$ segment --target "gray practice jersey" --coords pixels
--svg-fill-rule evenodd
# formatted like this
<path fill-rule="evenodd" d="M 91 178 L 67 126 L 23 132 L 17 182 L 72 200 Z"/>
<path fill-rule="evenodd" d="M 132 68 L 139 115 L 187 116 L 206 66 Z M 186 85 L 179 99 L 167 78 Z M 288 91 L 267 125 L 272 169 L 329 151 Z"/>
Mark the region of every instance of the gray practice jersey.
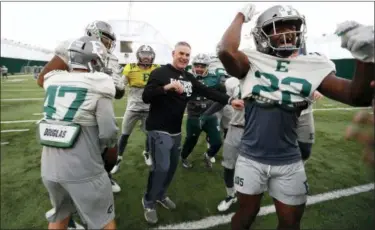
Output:
<path fill-rule="evenodd" d="M 41 176 L 49 180 L 59 182 L 73 182 L 84 181 L 100 175 L 105 172 L 103 160 L 101 155 L 105 147 L 112 146 L 116 143 L 118 129 L 116 125 L 113 107 L 113 98 L 115 94 L 115 88 L 112 80 L 110 76 L 100 72 L 90 73 L 84 73 L 61 71 L 51 71 L 45 75 L 44 88 L 46 92 L 46 96 L 44 106 L 44 122 L 40 123 L 39 130 L 43 123 L 63 125 L 79 125 L 81 130 L 73 147 L 69 148 L 63 148 L 43 146 L 41 165 Z M 40 132 L 40 136 L 46 136 L 46 132 Z"/>
<path fill-rule="evenodd" d="M 250 69 L 245 78 L 240 80 L 242 98 L 247 98 L 253 95 L 257 95 L 281 104 L 285 107 L 294 103 L 304 101 L 311 96 L 327 75 L 335 70 L 335 66 L 333 62 L 323 55 L 317 54 L 311 54 L 288 58 L 281 58 L 264 54 L 253 50 L 246 50 L 245 52 L 250 62 Z M 241 143 L 240 152 L 243 156 L 264 164 L 271 165 L 283 165 L 295 163 L 301 160 L 301 155 L 297 141 L 297 133 L 298 113 L 283 109 L 279 106 L 265 106 L 263 101 L 256 101 L 247 99 L 245 105 L 245 128 Z"/>
<path fill-rule="evenodd" d="M 309 104 L 308 108 L 304 109 L 306 110 L 301 111 L 301 116 L 305 114 L 312 113 L 313 111 L 313 96 L 311 96 L 307 98 L 309 99 L 311 103 Z"/>
<path fill-rule="evenodd" d="M 240 90 L 240 83 L 238 79 L 234 77 L 230 77 L 230 78 L 226 80 L 225 85 L 227 94 L 231 97 L 237 99 L 238 99 L 241 97 Z M 229 123 L 232 125 L 239 126 L 244 126 L 245 121 L 244 114 L 244 109 L 242 110 L 238 110 L 234 109 L 233 112 L 231 119 Z"/>

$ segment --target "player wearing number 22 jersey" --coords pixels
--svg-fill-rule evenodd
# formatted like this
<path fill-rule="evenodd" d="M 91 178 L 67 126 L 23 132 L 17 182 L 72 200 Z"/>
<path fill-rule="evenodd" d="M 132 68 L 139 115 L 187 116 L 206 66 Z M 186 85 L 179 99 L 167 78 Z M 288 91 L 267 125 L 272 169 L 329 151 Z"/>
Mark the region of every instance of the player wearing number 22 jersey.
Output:
<path fill-rule="evenodd" d="M 221 40 L 218 55 L 228 73 L 240 79 L 241 95 L 245 102 L 245 125 L 240 146 L 240 155 L 237 159 L 234 180 L 240 207 L 232 219 L 232 230 L 249 229 L 259 211 L 263 193 L 267 191 L 274 201 L 278 218 L 278 229 L 300 229 L 301 220 L 307 199 L 308 189 L 307 179 L 297 139 L 297 122 L 302 110 L 307 108 L 310 97 L 317 88 L 323 95 L 347 104 L 360 106 L 370 104 L 371 99 L 369 85 L 372 76 L 369 72 L 374 66 L 362 63 L 356 64 L 365 74 L 357 71 L 352 81 L 336 77 L 334 63 L 326 57 L 318 53 L 303 55 L 298 55 L 298 51 L 303 43 L 306 30 L 305 17 L 292 7 L 278 5 L 271 7 L 260 14 L 252 31 L 256 49 L 239 51 L 242 23 L 249 22 L 256 12 L 255 5 L 247 3 L 238 13 Z"/>
<path fill-rule="evenodd" d="M 127 145 L 129 136 L 130 136 L 137 122 L 141 120 L 141 129 L 146 135 L 145 124 L 149 109 L 149 105 L 145 104 L 142 100 L 142 94 L 151 72 L 161 66 L 153 64 L 155 57 L 155 53 L 152 47 L 147 45 L 142 45 L 137 49 L 136 56 L 139 62 L 128 64 L 124 67 L 123 74 L 125 78 L 125 82 L 129 87 L 127 104 L 122 123 L 122 133 L 118 142 L 119 147 L 118 152 L 118 160 L 116 165 L 113 169 L 111 173 L 116 173 L 119 169 L 123 154 Z M 152 163 L 152 162 L 149 156 L 149 150 L 147 141 L 147 137 L 145 140 L 145 150 L 142 152 L 146 163 L 149 167 Z"/>
<path fill-rule="evenodd" d="M 53 209 L 45 215 L 50 223 L 50 229 L 62 229 L 73 213 L 77 211 L 89 229 L 105 229 L 114 227 L 114 203 L 111 182 L 107 172 L 105 160 L 108 155 L 106 149 L 116 146 L 118 129 L 116 125 L 113 107 L 113 101 L 116 91 L 111 76 L 104 74 L 106 54 L 104 45 L 92 38 L 87 36 L 73 42 L 69 49 L 69 67 L 71 72 L 59 70 L 51 71 L 45 75 L 43 86 L 46 92 L 44 107 L 44 118 L 39 124 L 39 132 L 40 142 L 43 146 L 41 164 L 41 175 L 45 186 L 48 190 Z M 112 167 L 115 163 L 116 158 L 112 157 Z M 93 52 L 93 48 L 100 49 Z"/>

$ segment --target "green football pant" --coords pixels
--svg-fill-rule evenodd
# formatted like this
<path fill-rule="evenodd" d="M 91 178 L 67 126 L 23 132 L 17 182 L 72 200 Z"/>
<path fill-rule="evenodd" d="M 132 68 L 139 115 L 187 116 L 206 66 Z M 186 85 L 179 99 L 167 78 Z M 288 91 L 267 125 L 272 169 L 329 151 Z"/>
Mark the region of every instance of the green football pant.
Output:
<path fill-rule="evenodd" d="M 220 133 L 220 129 L 217 118 L 216 116 L 209 116 L 206 120 L 202 128 L 200 127 L 200 123 L 199 118 L 195 117 L 188 117 L 186 125 L 186 137 L 183 146 L 181 154 L 182 159 L 186 159 L 190 154 L 193 150 L 199 138 L 201 132 L 203 131 L 208 135 L 210 147 L 207 151 L 208 156 L 212 157 L 216 155 L 220 148 L 222 144 L 221 136 Z"/>

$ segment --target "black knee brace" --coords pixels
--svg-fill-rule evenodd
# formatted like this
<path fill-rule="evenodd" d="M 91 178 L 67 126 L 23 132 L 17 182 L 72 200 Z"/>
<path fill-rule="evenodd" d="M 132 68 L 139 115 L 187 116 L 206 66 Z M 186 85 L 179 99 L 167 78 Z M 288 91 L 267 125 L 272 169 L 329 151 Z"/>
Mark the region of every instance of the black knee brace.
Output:
<path fill-rule="evenodd" d="M 312 143 L 306 143 L 298 141 L 298 143 L 301 153 L 302 158 L 304 161 L 308 159 L 310 156 L 311 155 Z"/>
<path fill-rule="evenodd" d="M 224 166 L 224 178 L 225 184 L 227 188 L 231 188 L 234 187 L 234 176 L 235 170 L 233 169 L 225 168 Z"/>

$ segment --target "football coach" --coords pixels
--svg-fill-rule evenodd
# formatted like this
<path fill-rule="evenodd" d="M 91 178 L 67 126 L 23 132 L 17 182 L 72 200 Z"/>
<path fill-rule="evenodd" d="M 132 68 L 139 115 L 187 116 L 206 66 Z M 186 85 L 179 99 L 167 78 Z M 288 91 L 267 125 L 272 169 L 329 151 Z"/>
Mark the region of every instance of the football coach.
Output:
<path fill-rule="evenodd" d="M 145 103 L 150 104 L 150 108 L 148 117 L 146 121 L 146 129 L 148 132 L 148 139 L 150 148 L 150 152 L 153 163 L 148 179 L 147 189 L 142 201 L 146 221 L 153 224 L 157 223 L 158 219 L 155 207 L 156 203 L 159 203 L 167 209 L 175 209 L 176 205 L 170 198 L 166 196 L 166 191 L 172 180 L 178 165 L 180 155 L 181 127 L 184 113 L 187 103 L 192 96 L 197 94 L 218 102 L 222 104 L 230 104 L 236 109 L 243 109 L 243 101 L 230 98 L 229 96 L 214 89 L 211 89 L 202 84 L 190 73 L 185 70 L 190 61 L 191 46 L 186 42 L 178 42 L 172 54 L 173 59 L 172 63 L 154 70 L 150 75 L 147 85 L 145 86 L 142 98 Z"/>

